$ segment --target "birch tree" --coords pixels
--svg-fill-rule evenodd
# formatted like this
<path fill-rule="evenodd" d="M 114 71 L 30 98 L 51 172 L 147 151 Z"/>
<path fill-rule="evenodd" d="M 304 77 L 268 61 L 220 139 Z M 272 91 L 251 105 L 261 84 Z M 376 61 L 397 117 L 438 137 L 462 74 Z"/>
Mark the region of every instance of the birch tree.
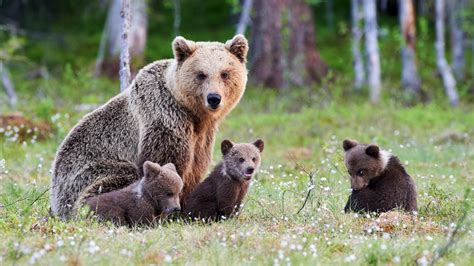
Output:
<path fill-rule="evenodd" d="M 4 88 L 11 106 L 16 106 L 17 102 L 17 98 L 15 90 L 13 83 L 10 78 L 10 76 L 8 70 L 2 61 L 0 61 L 0 77 L 2 85 Z"/>
<path fill-rule="evenodd" d="M 363 12 L 361 10 L 362 0 L 351 0 L 351 16 L 352 22 L 351 26 L 352 30 L 352 52 L 353 56 L 354 76 L 354 87 L 358 90 L 364 85 L 365 81 L 365 74 L 363 58 L 360 50 L 362 35 L 361 25 L 363 16 Z"/>
<path fill-rule="evenodd" d="M 457 106 L 459 102 L 459 99 L 456 87 L 456 81 L 453 75 L 450 67 L 445 57 L 445 41 L 444 37 L 445 31 L 445 0 L 435 0 L 436 20 L 436 42 L 435 46 L 436 50 L 436 58 L 438 71 L 442 78 L 445 91 L 450 102 L 452 106 Z"/>
<path fill-rule="evenodd" d="M 376 5 L 375 0 L 363 0 L 363 4 L 365 20 L 365 39 L 366 47 L 367 63 L 368 81 L 368 85 L 370 89 L 370 99 L 372 103 L 378 103 L 380 99 L 381 87 L 381 74 L 378 41 L 377 37 L 378 31 L 376 11 Z"/>
<path fill-rule="evenodd" d="M 173 0 L 174 12 L 174 17 L 173 28 L 174 36 L 178 36 L 181 23 L 181 0 Z"/>
<path fill-rule="evenodd" d="M 120 15 L 122 19 L 121 24 L 121 44 L 120 65 L 120 69 L 119 73 L 120 81 L 120 92 L 124 91 L 129 85 L 131 76 L 129 63 L 130 61 L 128 36 L 129 34 L 131 15 L 130 12 L 130 0 L 122 0 L 122 5 Z"/>
<path fill-rule="evenodd" d="M 465 64 L 464 57 L 464 33 L 462 28 L 462 24 L 461 13 L 465 5 L 464 0 L 448 0 L 449 6 L 449 18 L 450 32 L 451 36 L 450 39 L 451 43 L 452 59 L 452 66 L 453 72 L 457 79 L 460 80 L 464 79 L 464 68 Z"/>
<path fill-rule="evenodd" d="M 240 34 L 245 35 L 246 28 L 250 21 L 250 14 L 253 3 L 253 0 L 244 0 L 239 20 L 237 27 L 236 34 Z"/>
<path fill-rule="evenodd" d="M 413 0 L 399 0 L 399 15 L 401 32 L 403 41 L 401 54 L 402 58 L 402 85 L 405 89 L 405 91 L 413 95 L 418 95 L 420 92 L 420 80 L 417 69 L 416 62 L 415 43 L 416 45 L 416 33 L 415 12 L 413 4 Z"/>

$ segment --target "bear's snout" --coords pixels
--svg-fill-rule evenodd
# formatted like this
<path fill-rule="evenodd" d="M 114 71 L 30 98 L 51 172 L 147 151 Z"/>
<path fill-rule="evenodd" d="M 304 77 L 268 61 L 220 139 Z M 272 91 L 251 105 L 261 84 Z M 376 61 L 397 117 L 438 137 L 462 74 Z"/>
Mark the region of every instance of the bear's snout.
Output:
<path fill-rule="evenodd" d="M 207 102 L 209 107 L 214 110 L 218 109 L 220 105 L 221 101 L 221 96 L 218 94 L 209 94 L 207 97 Z"/>

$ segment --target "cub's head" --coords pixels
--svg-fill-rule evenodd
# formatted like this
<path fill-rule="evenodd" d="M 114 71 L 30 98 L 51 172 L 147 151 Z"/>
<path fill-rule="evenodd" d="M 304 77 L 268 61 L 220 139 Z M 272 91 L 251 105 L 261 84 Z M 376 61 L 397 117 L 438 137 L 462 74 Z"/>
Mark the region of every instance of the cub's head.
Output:
<path fill-rule="evenodd" d="M 141 186 L 141 195 L 146 198 L 152 201 L 157 210 L 166 214 L 179 211 L 181 210 L 179 198 L 183 188 L 183 182 L 181 178 L 178 174 L 175 167 L 172 163 L 165 164 L 164 166 L 148 161 L 143 164 L 144 176 Z"/>
<path fill-rule="evenodd" d="M 239 101 L 244 92 L 247 80 L 247 70 L 245 65 L 248 51 L 248 43 L 246 39 L 243 35 L 236 35 L 233 39 L 229 40 L 225 44 L 217 42 L 194 42 L 181 37 L 176 37 L 172 44 L 174 55 L 174 61 L 168 72 L 167 81 L 170 86 L 175 97 L 190 110 L 198 115 L 218 119 L 222 117 L 230 111 Z"/>
<path fill-rule="evenodd" d="M 260 165 L 261 157 L 260 155 L 264 148 L 264 144 L 263 140 L 259 139 L 254 142 L 249 144 L 245 143 L 234 144 L 229 140 L 225 139 L 221 144 L 221 150 L 223 155 L 224 165 L 224 172 L 232 178 L 243 182 L 251 180 L 257 171 Z"/>
<path fill-rule="evenodd" d="M 380 175 L 387 165 L 390 155 L 388 152 L 380 150 L 377 145 L 370 145 L 360 144 L 353 140 L 343 140 L 343 148 L 345 152 L 345 164 L 350 176 L 351 184 L 351 188 L 355 190 L 360 190 L 368 186 L 370 180 Z"/>

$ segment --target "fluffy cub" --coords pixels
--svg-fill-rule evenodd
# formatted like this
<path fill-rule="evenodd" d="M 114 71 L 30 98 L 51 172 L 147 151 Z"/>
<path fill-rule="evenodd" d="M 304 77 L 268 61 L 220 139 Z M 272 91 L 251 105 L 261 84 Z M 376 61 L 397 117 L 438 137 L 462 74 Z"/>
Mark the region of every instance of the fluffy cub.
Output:
<path fill-rule="evenodd" d="M 195 190 L 191 193 L 185 208 L 185 213 L 193 219 L 215 220 L 219 220 L 223 217 L 229 217 L 238 212 L 243 199 L 247 193 L 250 182 L 259 167 L 261 159 L 260 154 L 264 148 L 264 142 L 259 139 L 252 143 L 244 143 L 234 144 L 228 140 L 224 140 L 221 144 L 221 149 L 223 156 L 223 160 L 217 165 L 206 179 L 197 186 Z"/>
<path fill-rule="evenodd" d="M 368 145 L 360 144 L 354 140 L 343 140 L 343 148 L 345 152 L 345 164 L 350 176 L 352 192 L 344 209 L 346 213 L 351 210 L 358 212 L 362 211 L 371 212 L 385 212 L 396 208 L 400 208 L 406 211 L 413 211 L 417 210 L 417 194 L 414 180 L 407 173 L 398 158 L 374 145 Z"/>
<path fill-rule="evenodd" d="M 181 210 L 180 205 L 180 197 L 183 187 L 183 182 L 181 178 L 177 173 L 175 166 L 171 163 L 161 166 L 158 164 L 146 161 L 143 166 L 144 175 L 142 179 L 133 183 L 122 189 L 91 197 L 86 200 L 85 204 L 102 220 L 109 220 L 118 225 L 126 225 L 130 226 L 141 225 L 151 225 L 157 221 L 157 219 L 166 217 L 167 215 Z"/>

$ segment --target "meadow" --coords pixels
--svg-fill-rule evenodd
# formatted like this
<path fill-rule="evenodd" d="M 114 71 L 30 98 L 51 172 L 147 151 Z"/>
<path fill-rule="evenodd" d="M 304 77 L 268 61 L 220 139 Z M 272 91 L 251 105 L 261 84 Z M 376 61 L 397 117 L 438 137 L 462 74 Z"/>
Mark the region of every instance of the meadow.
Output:
<path fill-rule="evenodd" d="M 83 216 L 77 220 L 66 222 L 48 216 L 50 169 L 57 147 L 73 125 L 94 106 L 74 104 L 69 100 L 61 107 L 50 108 L 48 104 L 30 103 L 19 108 L 28 117 L 34 117 L 32 124 L 49 124 L 47 131 L 24 130 L 20 126 L 0 128 L 0 264 L 81 265 L 151 264 L 234 265 L 240 264 L 259 265 L 298 265 L 302 264 L 373 265 L 381 264 L 426 265 L 436 260 L 439 265 L 472 265 L 474 261 L 473 201 L 474 145 L 472 137 L 474 132 L 473 105 L 466 104 L 454 109 L 443 103 L 435 102 L 407 107 L 387 98 L 378 107 L 367 103 L 364 96 L 351 96 L 351 101 L 344 100 L 348 97 L 344 89 L 334 89 L 332 93 L 310 89 L 300 93 L 278 93 L 272 90 L 250 87 L 237 107 L 221 125 L 216 140 L 216 145 L 225 137 L 240 143 L 262 138 L 266 141 L 261 170 L 253 181 L 242 212 L 234 219 L 211 224 L 175 222 L 164 223 L 154 228 L 138 228 L 130 229 L 101 223 Z M 364 142 L 375 142 L 398 156 L 416 182 L 419 195 L 418 199 L 419 211 L 414 215 L 394 212 L 384 215 L 344 213 L 343 208 L 350 192 L 350 186 L 343 160 L 342 143 L 343 138 L 351 138 Z M 110 90 L 91 102 L 102 103 L 115 92 Z M 220 160 L 219 144 L 215 146 L 213 162 Z"/>

